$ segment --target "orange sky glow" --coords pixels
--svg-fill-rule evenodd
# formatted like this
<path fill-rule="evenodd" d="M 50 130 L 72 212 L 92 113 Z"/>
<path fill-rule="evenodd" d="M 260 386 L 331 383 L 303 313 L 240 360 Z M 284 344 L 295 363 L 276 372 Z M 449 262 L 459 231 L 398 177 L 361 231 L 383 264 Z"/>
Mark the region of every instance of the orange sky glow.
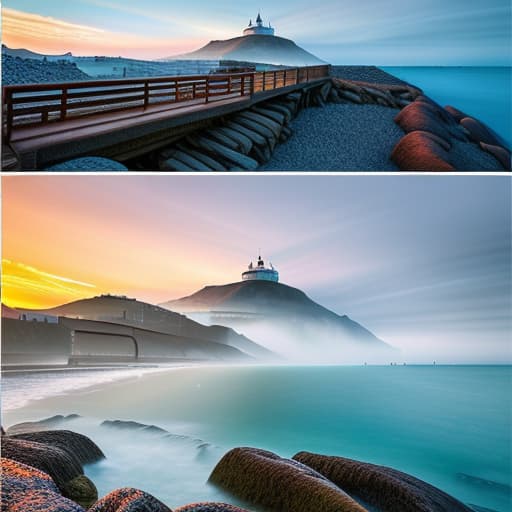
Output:
<path fill-rule="evenodd" d="M 82 25 L 53 18 L 25 12 L 9 8 L 2 8 L 2 43 L 11 48 L 26 48 L 39 53 L 50 54 L 61 54 L 64 50 L 69 51 L 76 55 L 88 55 L 129 56 L 133 58 L 149 59 L 180 54 L 200 47 L 206 42 L 202 39 L 171 37 L 165 38 L 124 33 L 99 29 L 92 26 Z"/>

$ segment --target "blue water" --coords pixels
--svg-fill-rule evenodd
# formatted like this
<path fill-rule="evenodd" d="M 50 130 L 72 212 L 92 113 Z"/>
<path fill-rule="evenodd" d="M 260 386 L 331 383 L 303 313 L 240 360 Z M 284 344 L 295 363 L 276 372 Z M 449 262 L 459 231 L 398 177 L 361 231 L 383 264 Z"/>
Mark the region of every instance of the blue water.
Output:
<path fill-rule="evenodd" d="M 228 499 L 205 483 L 212 468 L 226 450 L 235 446 L 259 446 L 289 457 L 301 449 L 344 456 L 394 467 L 432 483 L 464 502 L 502 512 L 511 511 L 511 400 L 512 367 L 475 366 L 429 367 L 409 366 L 369 367 L 229 367 L 180 369 L 104 384 L 99 388 L 31 402 L 18 409 L 4 410 L 4 424 L 58 414 L 78 413 L 84 416 L 67 427 L 90 435 L 105 451 L 108 460 L 87 467 L 87 474 L 96 482 L 101 495 L 121 486 L 130 485 L 147 490 L 173 507 L 203 499 Z M 158 425 L 173 433 L 190 437 L 170 441 L 148 434 L 112 431 L 98 426 L 105 419 L 123 419 Z M 197 439 L 211 444 L 206 453 L 198 453 Z M 11 380 L 6 393 L 17 388 Z M 23 386 L 23 377 L 17 376 L 19 386 Z M 48 381 L 61 377 L 48 374 Z"/>
<path fill-rule="evenodd" d="M 512 67 L 382 67 L 385 71 L 422 89 L 425 93 L 443 106 L 451 105 L 486 123 L 506 141 L 512 147 Z"/>

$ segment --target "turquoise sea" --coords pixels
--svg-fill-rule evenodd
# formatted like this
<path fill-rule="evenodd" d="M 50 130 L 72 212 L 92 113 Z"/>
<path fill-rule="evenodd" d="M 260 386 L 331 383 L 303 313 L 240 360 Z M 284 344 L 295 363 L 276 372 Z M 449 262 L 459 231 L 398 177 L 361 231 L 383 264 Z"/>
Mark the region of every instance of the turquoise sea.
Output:
<path fill-rule="evenodd" d="M 142 370 L 92 388 L 73 388 L 68 394 L 59 382 L 70 372 L 5 375 L 3 381 L 3 426 L 29 419 L 38 419 L 58 414 L 79 413 L 83 418 L 71 422 L 65 427 L 87 434 L 99 444 L 108 457 L 105 461 L 88 466 L 86 473 L 95 481 L 102 495 L 120 486 L 134 486 L 151 492 L 171 506 L 206 499 L 230 499 L 205 483 L 212 468 L 225 451 L 234 446 L 258 446 L 289 457 L 301 450 L 338 455 L 390 466 L 412 474 L 441 488 L 464 502 L 500 512 L 511 511 L 511 488 L 512 366 L 452 366 L 314 367 L 258 366 L 254 367 L 214 367 L 171 369 L 150 374 Z M 99 427 L 102 420 L 132 420 L 157 426 L 177 435 L 165 437 L 161 434 Z M 48 389 L 47 398 L 30 401 L 26 389 Z M 94 384 L 97 374 L 90 372 L 90 384 Z"/>
<path fill-rule="evenodd" d="M 442 105 L 451 105 L 486 123 L 506 141 L 511 148 L 512 142 L 512 67 L 381 67 L 386 71 L 410 83 L 419 87 L 429 96 Z"/>

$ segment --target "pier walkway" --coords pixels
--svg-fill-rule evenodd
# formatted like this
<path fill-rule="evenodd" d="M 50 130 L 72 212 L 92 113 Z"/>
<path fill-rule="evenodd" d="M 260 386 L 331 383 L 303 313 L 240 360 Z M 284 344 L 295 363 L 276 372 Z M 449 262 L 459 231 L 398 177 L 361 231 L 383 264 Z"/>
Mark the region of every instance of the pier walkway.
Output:
<path fill-rule="evenodd" d="M 261 101 L 325 81 L 329 76 L 329 65 L 256 72 L 167 77 L 92 81 L 51 84 L 35 84 L 3 87 L 3 140 L 9 150 L 1 152 L 10 156 L 9 165 L 12 165 L 12 149 L 23 169 L 38 169 L 55 162 L 89 154 L 121 159 L 128 159 L 160 147 L 218 117 L 241 110 Z M 2 167 L 8 163 L 3 158 Z"/>

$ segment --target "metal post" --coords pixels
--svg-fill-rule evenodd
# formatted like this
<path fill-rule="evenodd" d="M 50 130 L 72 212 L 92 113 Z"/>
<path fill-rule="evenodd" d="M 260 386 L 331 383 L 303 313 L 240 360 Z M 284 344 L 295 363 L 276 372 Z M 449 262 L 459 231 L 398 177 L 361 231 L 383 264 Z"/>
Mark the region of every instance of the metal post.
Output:
<path fill-rule="evenodd" d="M 13 124 L 14 113 L 12 99 L 12 91 L 9 89 L 4 89 L 5 100 L 7 107 L 6 131 L 6 141 L 9 142 L 11 138 L 12 134 Z"/>
<path fill-rule="evenodd" d="M 144 85 L 144 110 L 146 110 L 149 104 L 149 84 L 147 80 L 145 80 Z"/>
<path fill-rule="evenodd" d="M 61 102 L 60 119 L 61 121 L 65 120 L 67 113 L 67 99 L 68 91 L 67 87 L 63 87 L 62 90 Z"/>
<path fill-rule="evenodd" d="M 266 71 L 263 71 L 263 82 L 262 91 L 265 91 L 266 87 Z"/>
<path fill-rule="evenodd" d="M 209 81 L 210 79 L 208 75 L 206 79 L 205 94 L 205 103 L 208 103 L 209 101 Z"/>

